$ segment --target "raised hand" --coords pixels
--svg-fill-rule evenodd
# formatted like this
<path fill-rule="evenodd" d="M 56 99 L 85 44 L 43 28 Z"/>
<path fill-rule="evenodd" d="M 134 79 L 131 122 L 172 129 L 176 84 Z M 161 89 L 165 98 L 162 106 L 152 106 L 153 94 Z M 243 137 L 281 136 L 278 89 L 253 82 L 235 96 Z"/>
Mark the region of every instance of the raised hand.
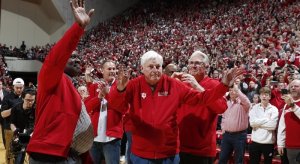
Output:
<path fill-rule="evenodd" d="M 90 74 L 91 74 L 94 69 L 91 65 L 89 65 L 86 67 L 85 74 L 89 75 Z"/>
<path fill-rule="evenodd" d="M 228 86 L 232 86 L 236 78 L 244 72 L 244 69 L 243 68 L 239 68 L 235 67 L 236 68 L 233 68 L 226 72 L 223 77 L 221 81 L 224 84 Z"/>
<path fill-rule="evenodd" d="M 98 82 L 98 89 L 97 87 L 98 94 L 98 98 L 102 99 L 103 98 L 109 93 L 109 88 L 107 84 L 103 79 L 102 81 Z"/>
<path fill-rule="evenodd" d="M 124 69 L 129 69 L 124 66 L 120 66 L 118 73 L 117 89 L 120 91 L 126 90 L 125 89 L 129 81 L 130 75 L 130 70 L 126 70 Z"/>
<path fill-rule="evenodd" d="M 84 28 L 89 24 L 90 20 L 91 17 L 94 12 L 94 9 L 92 9 L 87 13 L 85 9 L 85 4 L 84 0 L 71 0 L 70 3 L 73 13 L 75 19 L 78 24 L 83 28 Z"/>
<path fill-rule="evenodd" d="M 182 75 L 181 80 L 183 82 L 190 84 L 191 87 L 201 92 L 203 92 L 205 90 L 197 81 L 194 76 L 193 76 L 189 74 L 186 73 Z"/>

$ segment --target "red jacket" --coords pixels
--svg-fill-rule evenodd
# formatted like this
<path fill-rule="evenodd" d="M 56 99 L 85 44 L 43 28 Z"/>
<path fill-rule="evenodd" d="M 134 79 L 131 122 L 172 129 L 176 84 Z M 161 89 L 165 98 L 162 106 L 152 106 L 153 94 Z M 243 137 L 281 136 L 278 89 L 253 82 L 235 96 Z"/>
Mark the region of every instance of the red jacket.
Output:
<path fill-rule="evenodd" d="M 285 139 L 286 148 L 295 149 L 299 149 L 300 147 L 300 141 L 299 143 L 300 135 L 299 131 L 300 129 L 300 120 L 299 116 L 297 117 L 294 112 L 285 112 L 284 119 L 285 119 L 286 131 L 285 129 L 286 141 Z M 294 103 L 298 105 L 299 107 L 300 105 L 300 101 L 299 101 Z M 299 108 L 298 110 L 300 110 Z M 299 132 L 296 132 L 297 131 Z"/>
<path fill-rule="evenodd" d="M 91 118 L 94 131 L 94 135 L 97 136 L 98 125 L 99 121 L 100 111 L 101 102 L 96 91 L 97 87 L 98 84 L 94 84 L 88 83 L 87 85 L 89 93 L 89 96 L 85 103 L 87 110 Z M 118 138 L 122 138 L 123 134 L 123 124 L 122 122 L 123 114 L 118 111 L 114 110 L 111 109 L 109 104 L 108 103 L 107 110 L 107 120 L 106 135 L 112 137 Z M 117 82 L 114 82 L 111 87 L 115 87 L 116 83 Z M 109 94 L 106 96 L 109 96 L 110 92 Z"/>
<path fill-rule="evenodd" d="M 85 31 L 76 23 L 69 29 L 56 45 L 52 48 L 43 64 L 38 76 L 38 86 L 37 101 L 35 127 L 33 135 L 27 147 L 27 152 L 33 152 L 58 156 L 67 157 L 77 123 L 82 107 L 81 98 L 71 81 L 64 73 L 65 66 L 72 53 L 76 48 L 78 42 L 81 36 Z"/>
<path fill-rule="evenodd" d="M 132 135 L 132 153 L 143 158 L 156 159 L 169 157 L 179 153 L 179 134 L 176 117 L 177 117 L 177 111 L 182 104 L 196 105 L 199 104 L 209 104 L 214 103 L 215 99 L 223 97 L 228 88 L 222 84 L 219 85 L 212 90 L 208 90 L 202 93 L 191 89 L 186 86 L 181 82 L 175 79 L 162 75 L 162 76 L 157 85 L 155 91 L 152 91 L 144 76 L 141 76 L 130 81 L 127 86 L 125 91 L 121 93 L 117 91 L 117 87 L 111 88 L 111 93 L 108 99 L 108 101 L 112 109 L 117 110 L 122 110 L 122 112 L 126 112 L 128 103 L 130 104 L 130 118 L 133 124 Z"/>
<path fill-rule="evenodd" d="M 221 97 L 219 99 L 215 99 L 215 101 L 209 105 L 193 105 L 183 104 L 178 113 L 178 120 L 180 136 L 180 151 L 183 152 L 199 156 L 212 157 L 216 157 L 216 130 L 218 114 L 222 114 L 227 108 L 227 104 L 225 98 Z M 206 89 L 212 89 L 217 86 L 220 82 L 216 80 L 206 77 L 199 84 Z"/>

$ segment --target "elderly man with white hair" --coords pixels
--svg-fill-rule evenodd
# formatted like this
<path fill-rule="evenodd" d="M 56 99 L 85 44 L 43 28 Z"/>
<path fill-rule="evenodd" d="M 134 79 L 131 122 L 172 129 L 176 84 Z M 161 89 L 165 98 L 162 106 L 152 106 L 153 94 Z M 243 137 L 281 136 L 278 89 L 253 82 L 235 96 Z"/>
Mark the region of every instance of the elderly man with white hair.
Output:
<path fill-rule="evenodd" d="M 177 115 L 177 111 L 183 103 L 191 105 L 195 105 L 199 104 L 208 105 L 224 95 L 227 91 L 229 86 L 237 76 L 241 74 L 243 70 L 236 68 L 232 69 L 225 74 L 221 83 L 212 89 L 201 92 L 187 87 L 180 81 L 162 74 L 162 69 L 163 59 L 161 55 L 154 51 L 147 51 L 141 58 L 141 70 L 143 75 L 129 81 L 129 74 L 125 71 L 121 69 L 118 76 L 119 80 L 116 87 L 111 88 L 111 94 L 108 101 L 112 109 L 125 113 L 129 103 L 130 109 L 129 114 L 133 124 L 132 133 L 131 161 L 134 163 L 154 163 L 175 164 L 179 163 L 179 133 L 176 119 Z M 176 78 L 181 79 L 180 75 Z"/>
<path fill-rule="evenodd" d="M 300 136 L 300 132 L 296 132 L 300 130 L 300 107 L 299 109 L 300 103 L 300 80 L 293 80 L 289 85 L 289 89 L 290 93 L 283 96 L 284 99 L 286 104 L 282 112 L 279 123 L 278 128 L 277 138 L 278 152 L 281 155 L 285 154 L 284 153 L 284 149 L 285 147 L 287 151 L 287 155 L 289 162 L 290 163 L 300 163 L 300 142 L 299 140 Z"/>

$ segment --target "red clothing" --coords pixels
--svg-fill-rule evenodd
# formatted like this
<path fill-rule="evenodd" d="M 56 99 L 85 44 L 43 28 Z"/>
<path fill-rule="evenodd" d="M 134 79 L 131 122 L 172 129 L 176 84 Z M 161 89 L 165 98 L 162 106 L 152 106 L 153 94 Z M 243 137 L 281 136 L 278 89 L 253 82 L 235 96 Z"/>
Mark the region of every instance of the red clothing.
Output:
<path fill-rule="evenodd" d="M 68 60 L 75 49 L 84 30 L 76 23 L 67 31 L 63 37 L 51 50 L 45 60 L 38 77 L 38 87 L 35 126 L 33 135 L 27 147 L 27 152 L 33 152 L 64 157 L 67 157 L 77 123 L 82 107 L 81 98 L 71 81 L 64 73 L 64 69 Z"/>
<path fill-rule="evenodd" d="M 227 108 L 227 104 L 225 98 L 221 97 L 221 98 L 215 100 L 215 102 L 207 106 L 199 104 L 200 105 L 193 105 L 193 106 L 185 104 L 184 103 L 178 112 L 178 120 L 180 136 L 180 151 L 183 152 L 188 153 L 199 156 L 212 157 L 216 157 L 216 128 L 218 115 L 224 112 Z M 220 82 L 211 78 L 205 77 L 199 84 L 206 89 L 212 89 L 217 86 Z"/>
<path fill-rule="evenodd" d="M 127 86 L 125 92 L 119 93 L 116 87 L 111 88 L 111 94 L 108 99 L 109 104 L 111 104 L 111 108 L 115 110 L 123 110 L 125 113 L 127 109 L 126 107 L 129 102 L 130 106 L 130 118 L 133 124 L 132 135 L 132 153 L 143 158 L 156 159 L 169 157 L 179 153 L 179 133 L 177 123 L 176 121 L 177 111 L 182 104 L 197 105 L 197 104 L 208 105 L 215 102 L 215 99 L 221 98 L 226 92 L 228 88 L 221 84 L 211 90 L 206 90 L 205 92 L 201 93 L 186 86 L 181 82 L 175 79 L 162 75 L 153 93 L 150 86 L 146 81 L 144 76 L 141 76 L 130 81 Z"/>
<path fill-rule="evenodd" d="M 285 142 L 286 148 L 290 148 L 292 149 L 294 148 L 299 149 L 300 147 L 300 141 L 299 143 L 300 135 L 299 131 L 300 129 L 300 119 L 296 116 L 294 112 L 285 112 L 284 119 L 285 117 L 286 132 L 286 138 Z M 300 101 L 299 101 L 294 103 L 298 105 L 299 107 L 300 105 Z M 298 110 L 300 110 L 299 108 Z"/>
<path fill-rule="evenodd" d="M 97 136 L 98 124 L 99 123 L 100 109 L 101 102 L 96 91 L 97 87 L 98 84 L 94 84 L 88 83 L 87 86 L 88 86 L 89 96 L 88 100 L 85 103 L 87 110 L 91 118 L 92 123 L 94 132 L 94 135 Z M 107 107 L 107 118 L 106 135 L 110 137 L 121 138 L 122 138 L 123 134 L 123 125 L 122 121 L 123 115 L 119 112 L 110 108 L 110 104 Z M 117 82 L 114 82 L 111 87 L 115 87 L 116 83 Z M 109 92 L 108 95 L 110 94 Z"/>
<path fill-rule="evenodd" d="M 273 106 L 277 107 L 277 108 L 280 112 L 284 107 L 285 103 L 283 99 L 280 97 L 282 96 L 281 91 L 277 88 L 273 89 L 272 88 L 271 95 L 270 104 L 275 105 Z"/>

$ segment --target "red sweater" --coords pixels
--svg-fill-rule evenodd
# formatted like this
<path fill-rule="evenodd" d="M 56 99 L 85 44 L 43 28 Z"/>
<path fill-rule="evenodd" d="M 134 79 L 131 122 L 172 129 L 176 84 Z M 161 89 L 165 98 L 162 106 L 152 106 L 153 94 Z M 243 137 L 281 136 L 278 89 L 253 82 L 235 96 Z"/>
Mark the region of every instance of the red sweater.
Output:
<path fill-rule="evenodd" d="M 284 116 L 285 120 L 286 130 L 286 138 L 285 145 L 286 143 L 286 148 L 295 148 L 299 149 L 300 147 L 300 141 L 299 143 L 300 135 L 299 131 L 300 129 L 300 119 L 296 116 L 294 112 L 286 112 Z M 300 105 L 300 101 L 299 101 L 294 104 L 297 104 L 299 107 Z M 299 108 L 298 110 L 300 110 Z"/>
<path fill-rule="evenodd" d="M 141 76 L 130 81 L 127 86 L 126 91 L 121 93 L 117 91 L 116 87 L 110 92 L 112 92 L 108 100 L 111 105 L 111 108 L 115 110 L 122 110 L 122 112 L 126 112 L 128 102 L 130 105 L 130 118 L 133 124 L 132 135 L 132 153 L 142 158 L 157 159 L 169 157 L 179 153 L 179 134 L 176 117 L 177 115 L 177 111 L 182 104 L 197 105 L 197 104 L 208 105 L 215 102 L 215 99 L 223 97 L 228 88 L 222 84 L 219 85 L 212 90 L 208 90 L 202 93 L 191 89 L 186 86 L 181 82 L 175 79 L 163 75 L 157 84 L 156 89 L 152 92 L 151 88 L 146 81 L 144 76 Z"/>
<path fill-rule="evenodd" d="M 77 123 L 82 107 L 81 99 L 76 89 L 68 77 L 64 73 L 65 66 L 72 53 L 75 49 L 80 38 L 84 31 L 76 22 L 56 44 L 48 54 L 46 60 L 45 60 L 38 76 L 38 86 L 37 101 L 35 127 L 33 135 L 28 145 L 27 150 L 29 153 L 33 152 L 64 157 L 67 157 Z"/>
<path fill-rule="evenodd" d="M 178 112 L 178 120 L 180 136 L 180 151 L 183 152 L 188 153 L 199 156 L 212 157 L 216 157 L 216 129 L 218 114 L 222 114 L 227 108 L 227 104 L 225 98 L 221 97 L 219 99 L 215 99 L 215 102 L 207 106 L 199 104 L 200 105 L 195 105 L 191 106 L 184 103 Z M 206 77 L 199 84 L 206 89 L 212 89 L 217 86 L 220 82 L 216 80 Z"/>
<path fill-rule="evenodd" d="M 85 103 L 87 110 L 91 118 L 94 131 L 94 135 L 97 136 L 98 125 L 99 121 L 100 111 L 100 107 L 101 103 L 99 98 L 98 97 L 98 93 L 96 92 L 97 86 L 97 84 L 93 84 L 89 83 L 86 85 L 88 86 L 89 96 Z M 106 135 L 112 137 L 118 138 L 122 138 L 123 134 L 123 125 L 122 121 L 123 115 L 119 111 L 113 110 L 109 107 L 111 106 L 109 104 L 107 107 L 107 120 Z M 115 81 L 111 87 L 115 87 L 116 83 Z M 110 92 L 109 94 L 106 96 L 109 96 Z"/>

